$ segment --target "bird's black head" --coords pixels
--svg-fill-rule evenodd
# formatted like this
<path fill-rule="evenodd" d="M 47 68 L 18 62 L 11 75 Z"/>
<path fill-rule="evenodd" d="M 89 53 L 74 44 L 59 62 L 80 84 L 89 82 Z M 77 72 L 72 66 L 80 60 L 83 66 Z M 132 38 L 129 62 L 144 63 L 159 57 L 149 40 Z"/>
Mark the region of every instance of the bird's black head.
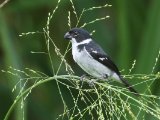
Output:
<path fill-rule="evenodd" d="M 84 40 L 91 38 L 91 37 L 88 31 L 85 30 L 81 28 L 73 28 L 68 32 L 64 35 L 65 40 L 66 39 L 71 40 L 75 39 L 77 43 L 78 43 Z"/>

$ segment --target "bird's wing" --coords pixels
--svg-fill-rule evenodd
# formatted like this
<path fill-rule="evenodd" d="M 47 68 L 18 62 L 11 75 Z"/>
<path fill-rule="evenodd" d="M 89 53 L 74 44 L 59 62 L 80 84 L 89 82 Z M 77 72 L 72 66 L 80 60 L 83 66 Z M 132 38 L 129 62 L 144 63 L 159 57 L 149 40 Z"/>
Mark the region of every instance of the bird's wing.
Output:
<path fill-rule="evenodd" d="M 91 56 L 92 58 L 104 65 L 119 75 L 120 75 L 120 73 L 117 67 L 114 63 L 109 57 L 108 55 L 107 57 L 107 55 L 99 45 L 94 43 L 89 43 L 91 44 L 88 44 L 84 46 L 86 50 Z"/>

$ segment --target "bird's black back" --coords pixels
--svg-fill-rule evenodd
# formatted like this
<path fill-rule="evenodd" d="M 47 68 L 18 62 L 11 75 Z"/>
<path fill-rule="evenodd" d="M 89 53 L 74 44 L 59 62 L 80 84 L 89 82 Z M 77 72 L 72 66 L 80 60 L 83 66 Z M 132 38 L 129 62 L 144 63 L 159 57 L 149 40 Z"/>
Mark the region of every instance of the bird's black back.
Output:
<path fill-rule="evenodd" d="M 88 44 L 82 44 L 77 47 L 80 49 L 80 50 L 85 48 L 87 51 L 92 57 L 94 59 L 107 67 L 119 75 L 120 75 L 120 73 L 117 67 L 107 54 L 106 54 L 100 46 L 93 41 L 92 41 Z M 101 58 L 106 58 L 103 60 L 99 59 Z"/>

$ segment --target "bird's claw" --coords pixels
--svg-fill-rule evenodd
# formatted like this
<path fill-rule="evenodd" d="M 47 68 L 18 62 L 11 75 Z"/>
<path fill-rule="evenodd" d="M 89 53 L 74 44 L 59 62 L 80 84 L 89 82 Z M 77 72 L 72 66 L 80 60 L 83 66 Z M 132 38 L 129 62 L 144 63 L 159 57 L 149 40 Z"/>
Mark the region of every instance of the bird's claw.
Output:
<path fill-rule="evenodd" d="M 91 77 L 87 74 L 83 74 L 80 78 L 81 82 L 82 81 L 85 79 Z"/>
<path fill-rule="evenodd" d="M 94 87 L 94 80 L 90 80 L 88 83 L 90 87 Z"/>
<path fill-rule="evenodd" d="M 80 78 L 81 82 L 82 81 L 85 79 L 86 75 L 87 74 L 83 74 Z"/>

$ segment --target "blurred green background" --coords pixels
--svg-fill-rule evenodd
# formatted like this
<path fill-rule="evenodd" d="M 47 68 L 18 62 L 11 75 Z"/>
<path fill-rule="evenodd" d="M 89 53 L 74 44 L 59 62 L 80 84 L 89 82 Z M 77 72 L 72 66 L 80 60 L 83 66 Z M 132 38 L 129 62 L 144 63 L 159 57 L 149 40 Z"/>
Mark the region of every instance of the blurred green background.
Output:
<path fill-rule="evenodd" d="M 86 13 L 82 18 L 80 24 L 94 20 L 94 19 L 110 15 L 109 19 L 92 24 L 85 27 L 89 32 L 96 31 L 93 36 L 98 44 L 99 43 L 112 58 L 122 71 L 122 74 L 128 74 L 129 69 L 136 58 L 136 66 L 132 73 L 143 73 L 150 74 L 154 65 L 160 46 L 160 0 L 106 0 L 73 0 L 78 14 L 79 15 L 83 8 L 87 8 L 95 6 L 105 5 L 107 3 L 113 6 Z M 47 20 L 48 12 L 51 12 L 55 7 L 57 3 L 57 0 L 10 0 L 7 4 L 0 9 L 0 69 L 6 70 L 10 66 L 22 70 L 26 67 L 41 71 L 52 77 L 52 72 L 48 57 L 42 54 L 31 54 L 31 51 L 46 51 L 46 46 L 44 36 L 41 34 L 36 34 L 27 36 L 19 37 L 22 32 L 39 31 L 43 31 L 42 29 L 45 25 Z M 63 112 L 63 106 L 55 81 L 52 81 L 34 89 L 28 98 L 26 108 L 25 117 L 29 120 L 54 120 L 59 114 Z M 63 54 L 67 46 L 68 42 L 63 39 L 64 33 L 69 30 L 67 23 L 68 10 L 73 11 L 69 0 L 62 0 L 57 11 L 54 16 L 51 22 L 51 26 L 50 32 L 54 34 L 51 35 L 55 42 L 60 49 Z M 13 93 L 11 91 L 18 80 L 13 76 L 0 72 L 0 119 L 2 119 L 15 98 Z M 82 75 L 83 71 L 73 62 L 71 54 L 70 52 L 67 56 L 67 60 L 73 68 L 77 75 Z M 156 95 L 160 95 L 160 83 L 157 79 L 152 85 L 151 91 Z M 58 66 L 60 62 L 53 49 L 51 52 L 53 54 L 55 70 Z M 10 119 L 15 120 L 21 120 L 20 116 L 21 113 L 14 112 Z M 142 93 L 146 90 L 146 86 L 142 84 L 135 88 Z M 62 88 L 62 92 L 65 99 L 69 101 L 70 97 L 67 94 L 65 88 Z M 71 17 L 72 27 L 74 27 L 76 22 L 72 12 Z M 65 70 L 62 68 L 59 74 L 66 74 Z M 160 70 L 159 63 L 156 67 L 155 72 Z M 129 82 L 134 83 L 139 82 L 136 80 L 132 80 Z M 3 0 L 0 1 L 2 4 Z M 148 117 L 148 119 L 152 119 Z"/>

